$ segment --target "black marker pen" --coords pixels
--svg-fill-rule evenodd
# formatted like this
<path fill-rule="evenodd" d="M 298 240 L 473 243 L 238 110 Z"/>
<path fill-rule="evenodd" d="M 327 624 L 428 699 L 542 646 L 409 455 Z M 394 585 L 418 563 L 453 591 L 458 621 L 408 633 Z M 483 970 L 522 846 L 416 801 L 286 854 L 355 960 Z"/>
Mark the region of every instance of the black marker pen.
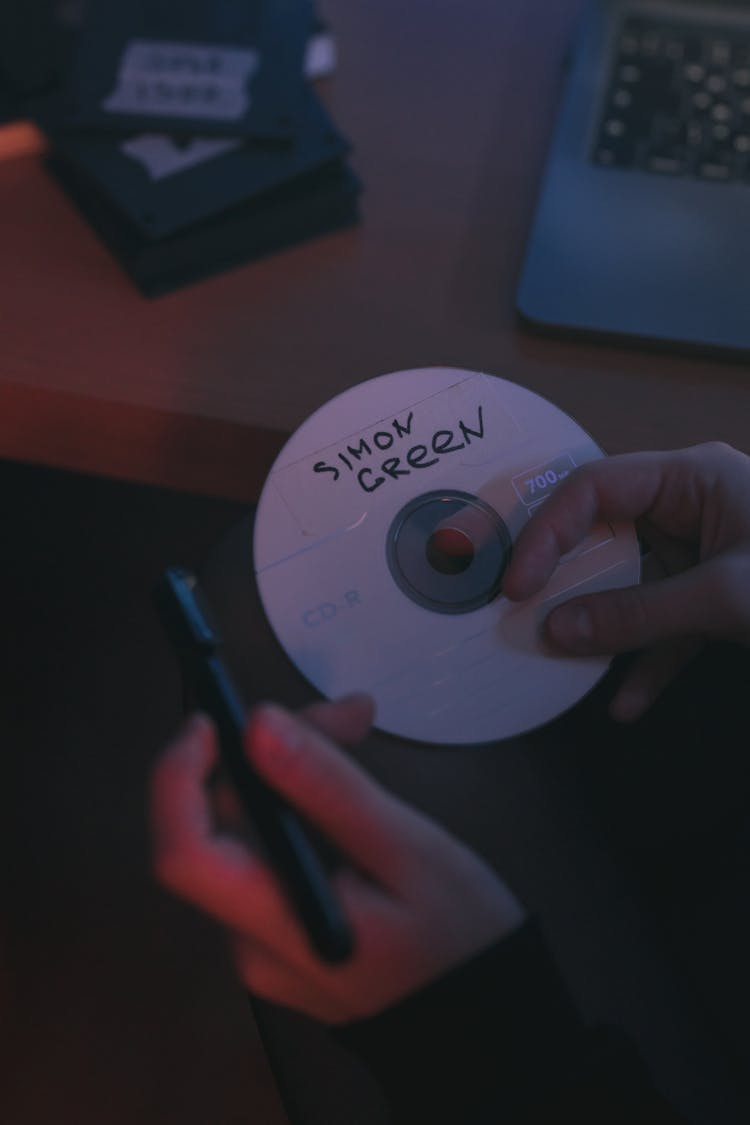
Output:
<path fill-rule="evenodd" d="M 207 613 L 196 577 L 183 569 L 170 568 L 162 575 L 154 591 L 154 601 L 162 623 L 179 658 L 186 683 L 198 706 L 212 717 L 217 726 L 222 761 L 252 823 L 313 947 L 321 958 L 331 963 L 344 961 L 352 954 L 354 943 L 351 928 L 332 890 L 320 857 L 315 849 L 299 816 L 254 770 L 245 753 L 242 737 L 246 722 L 246 708 L 218 652 L 220 641 Z"/>

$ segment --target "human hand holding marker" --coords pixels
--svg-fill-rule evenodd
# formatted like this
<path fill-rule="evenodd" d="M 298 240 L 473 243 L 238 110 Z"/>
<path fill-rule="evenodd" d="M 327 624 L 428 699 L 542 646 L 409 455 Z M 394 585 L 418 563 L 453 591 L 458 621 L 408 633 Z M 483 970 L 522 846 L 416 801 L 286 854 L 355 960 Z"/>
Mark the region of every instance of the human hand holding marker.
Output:
<path fill-rule="evenodd" d="M 373 706 L 366 696 L 315 705 L 300 716 L 268 704 L 255 708 L 245 732 L 245 752 L 263 780 L 335 845 L 347 862 L 330 877 L 355 934 L 354 953 L 345 964 L 328 965 L 315 955 L 274 871 L 254 848 L 215 825 L 207 783 L 218 757 L 215 729 L 207 718 L 195 718 L 159 760 L 152 781 L 152 815 L 155 871 L 169 888 L 218 919 L 230 931 L 239 974 L 253 992 L 329 1023 L 343 1023 L 376 1014 L 519 927 L 525 910 L 504 883 L 479 857 L 433 822 L 383 789 L 334 744 L 354 745 L 368 732 Z M 546 627 L 550 641 L 573 655 L 643 649 L 612 704 L 618 719 L 635 718 L 645 710 L 694 649 L 711 637 L 750 642 L 750 458 L 726 445 L 712 444 L 672 452 L 632 454 L 593 462 L 578 469 L 548 499 L 518 537 L 504 580 L 504 594 L 519 601 L 542 590 L 558 563 L 601 520 L 634 520 L 669 577 L 638 586 L 574 598 L 551 612 Z"/>
<path fill-rule="evenodd" d="M 546 637 L 557 649 L 578 656 L 641 650 L 610 705 L 613 717 L 626 722 L 640 717 L 689 658 L 710 638 L 750 643 L 750 457 L 722 443 L 710 443 L 676 451 L 628 454 L 595 461 L 578 468 L 545 502 L 519 536 L 503 581 L 503 593 L 512 600 L 525 600 L 543 589 L 563 555 L 574 548 L 598 521 L 632 520 L 660 563 L 666 577 L 633 587 L 575 597 L 552 611 L 545 624 Z"/>
<path fill-rule="evenodd" d="M 230 934 L 237 971 L 252 993 L 329 1023 L 339 1024 L 374 1015 L 517 928 L 525 918 L 523 909 L 510 890 L 476 854 L 434 822 L 384 789 L 335 744 L 355 744 L 366 734 L 372 720 L 372 702 L 364 695 L 316 705 L 298 716 L 270 703 L 254 710 L 245 732 L 246 753 L 263 780 L 335 845 L 347 863 L 332 875 L 332 885 L 355 932 L 354 952 L 344 964 L 328 965 L 314 954 L 273 870 L 255 850 L 236 836 L 216 827 L 206 784 L 219 756 L 215 728 L 204 716 L 194 718 L 161 757 L 153 775 L 151 808 L 156 876 L 169 888 L 222 923 Z"/>
<path fill-rule="evenodd" d="M 266 785 L 245 754 L 244 737 L 248 710 L 221 655 L 222 643 L 195 575 L 181 568 L 172 566 L 163 573 L 154 590 L 154 603 L 181 666 L 184 685 L 195 706 L 202 708 L 214 721 L 222 768 L 232 787 L 235 809 L 240 809 L 254 831 L 311 946 L 317 956 L 330 963 L 338 963 L 351 956 L 354 940 L 351 927 L 331 887 L 321 854 L 310 837 L 307 825 L 273 788 Z"/>

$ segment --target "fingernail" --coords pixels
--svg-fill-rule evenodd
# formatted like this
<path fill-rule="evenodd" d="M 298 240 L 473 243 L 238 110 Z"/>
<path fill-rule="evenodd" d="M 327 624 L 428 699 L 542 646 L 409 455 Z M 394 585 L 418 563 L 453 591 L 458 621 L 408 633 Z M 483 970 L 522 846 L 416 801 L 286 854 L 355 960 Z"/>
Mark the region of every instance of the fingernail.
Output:
<path fill-rule="evenodd" d="M 211 726 L 211 720 L 206 714 L 200 711 L 196 711 L 191 714 L 185 719 L 181 732 L 183 736 L 193 737 Z"/>
<path fill-rule="evenodd" d="M 264 705 L 257 711 L 253 725 L 253 744 L 252 755 L 256 763 L 272 765 L 279 763 L 294 752 L 299 739 L 299 734 L 293 717 L 276 705 Z"/>
<path fill-rule="evenodd" d="M 549 616 L 547 620 L 547 631 L 550 638 L 559 647 L 576 651 L 586 651 L 593 640 L 593 622 L 590 612 L 581 604 L 565 604 L 555 609 Z"/>
<path fill-rule="evenodd" d="M 194 743 L 198 741 L 202 733 L 210 728 L 210 721 L 207 716 L 200 712 L 194 712 L 187 716 L 183 721 L 175 736 L 174 741 L 182 743 Z"/>
<path fill-rule="evenodd" d="M 211 745 L 210 735 L 212 730 L 212 724 L 210 718 L 202 712 L 194 712 L 186 718 L 172 741 L 172 745 L 183 755 L 189 755 L 197 760 L 201 760 L 206 752 L 206 747 Z"/>
<path fill-rule="evenodd" d="M 363 691 L 354 691 L 338 698 L 336 702 L 352 705 L 362 708 L 368 708 L 374 718 L 376 707 L 375 701 L 371 695 Z"/>
<path fill-rule="evenodd" d="M 373 700 L 371 695 L 364 691 L 352 691 L 337 698 L 336 702 L 343 703 L 372 703 Z"/>

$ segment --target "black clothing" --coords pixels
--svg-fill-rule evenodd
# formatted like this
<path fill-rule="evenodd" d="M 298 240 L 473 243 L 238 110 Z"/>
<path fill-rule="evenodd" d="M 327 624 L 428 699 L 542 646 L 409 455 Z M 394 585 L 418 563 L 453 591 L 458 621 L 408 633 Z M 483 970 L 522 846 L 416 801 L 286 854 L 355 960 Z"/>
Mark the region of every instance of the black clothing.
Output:
<path fill-rule="evenodd" d="M 576 1010 L 535 920 L 528 920 L 512 934 L 383 1013 L 334 1031 L 336 1039 L 360 1058 L 380 1082 L 398 1125 L 551 1125 L 569 1121 L 581 1125 L 675 1125 L 682 1120 L 655 1091 L 646 1068 L 626 1036 L 612 1028 L 587 1029 Z"/>

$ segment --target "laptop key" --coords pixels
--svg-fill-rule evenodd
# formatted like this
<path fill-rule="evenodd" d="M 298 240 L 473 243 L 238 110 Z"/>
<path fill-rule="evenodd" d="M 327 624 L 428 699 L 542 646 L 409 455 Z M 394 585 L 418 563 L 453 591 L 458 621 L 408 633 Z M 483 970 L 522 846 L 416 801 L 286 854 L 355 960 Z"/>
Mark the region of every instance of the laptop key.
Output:
<path fill-rule="evenodd" d="M 750 161 L 750 35 L 704 27 L 688 26 L 641 17 L 626 20 L 621 29 L 606 108 L 600 120 L 599 132 L 591 154 L 597 164 L 614 167 L 635 167 L 660 175 L 690 175 L 718 183 L 737 179 Z"/>
<path fill-rule="evenodd" d="M 707 180 L 720 181 L 731 179 L 732 174 L 732 169 L 730 165 L 726 163 L 704 162 L 697 165 L 697 173 L 699 177 Z"/>
<path fill-rule="evenodd" d="M 620 110 L 627 109 L 633 104 L 634 97 L 632 91 L 624 87 L 620 87 L 614 91 L 611 99 L 613 107 Z"/>
<path fill-rule="evenodd" d="M 688 62 L 701 60 L 704 56 L 704 47 L 702 39 L 698 35 L 688 34 L 678 38 L 683 44 L 684 48 L 682 57 Z M 678 39 L 677 35 L 675 35 L 674 39 Z"/>
<path fill-rule="evenodd" d="M 697 149 L 705 145 L 708 140 L 708 131 L 702 122 L 692 121 L 686 126 L 685 133 L 685 140 L 687 145 L 692 149 Z"/>
<path fill-rule="evenodd" d="M 619 80 L 623 83 L 630 85 L 640 82 L 642 75 L 641 68 L 634 64 L 627 62 L 619 68 L 618 74 Z"/>
<path fill-rule="evenodd" d="M 726 76 L 722 73 L 711 73 L 706 79 L 705 86 L 708 91 L 713 94 L 722 94 L 727 90 L 729 83 Z"/>
<path fill-rule="evenodd" d="M 710 109 L 714 105 L 714 100 L 711 94 L 704 89 L 700 89 L 696 93 L 692 95 L 691 102 L 692 106 L 699 112 L 704 112 Z"/>
<path fill-rule="evenodd" d="M 709 48 L 709 58 L 712 63 L 720 65 L 725 65 L 730 62 L 732 54 L 732 50 L 730 42 L 723 39 L 712 41 Z"/>
<path fill-rule="evenodd" d="M 704 66 L 696 62 L 688 64 L 684 70 L 684 76 L 687 81 L 693 85 L 702 84 L 706 77 L 706 71 Z"/>
<path fill-rule="evenodd" d="M 632 143 L 627 141 L 620 143 L 603 143 L 595 150 L 594 159 L 596 163 L 605 167 L 632 167 L 634 163 L 635 152 Z"/>
<path fill-rule="evenodd" d="M 647 169 L 653 172 L 668 175 L 675 175 L 682 174 L 687 171 L 688 165 L 686 160 L 672 156 L 666 156 L 654 155 L 647 158 L 646 163 Z"/>

